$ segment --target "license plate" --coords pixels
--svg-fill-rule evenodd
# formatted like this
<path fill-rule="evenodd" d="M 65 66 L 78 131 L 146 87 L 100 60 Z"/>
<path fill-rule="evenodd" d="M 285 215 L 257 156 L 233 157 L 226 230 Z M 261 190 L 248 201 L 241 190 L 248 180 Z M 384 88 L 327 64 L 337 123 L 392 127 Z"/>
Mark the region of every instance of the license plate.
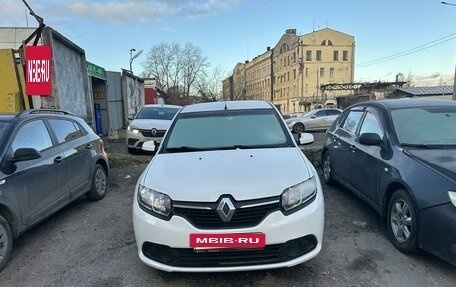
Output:
<path fill-rule="evenodd" d="M 206 249 L 229 248 L 261 248 L 265 247 L 265 234 L 261 233 L 233 233 L 229 234 L 190 234 L 190 247 L 196 249 Z"/>

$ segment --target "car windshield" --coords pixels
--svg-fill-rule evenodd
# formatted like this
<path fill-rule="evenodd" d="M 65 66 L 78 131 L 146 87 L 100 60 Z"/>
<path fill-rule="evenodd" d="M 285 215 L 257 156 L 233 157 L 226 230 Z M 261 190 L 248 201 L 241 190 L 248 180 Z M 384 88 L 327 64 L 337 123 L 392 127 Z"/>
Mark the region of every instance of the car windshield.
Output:
<path fill-rule="evenodd" d="M 317 112 L 315 110 L 311 110 L 313 111 L 310 111 L 305 114 L 300 117 L 302 118 L 309 118 Z"/>
<path fill-rule="evenodd" d="M 456 107 L 418 107 L 414 108 L 409 108 L 394 110 L 391 112 L 391 116 L 397 138 L 402 146 L 407 146 L 429 148 L 435 147 L 456 146 Z"/>
<path fill-rule="evenodd" d="M 136 118 L 137 119 L 149 119 L 168 120 L 172 120 L 174 116 L 179 110 L 179 108 L 161 107 L 143 107 L 138 114 Z"/>
<path fill-rule="evenodd" d="M 177 117 L 175 123 L 171 128 L 169 136 L 164 145 L 164 152 L 180 152 L 202 150 L 243 149 L 252 148 L 263 148 L 284 147 L 293 146 L 291 139 L 278 117 L 273 110 L 224 110 L 199 113 L 182 114 Z"/>

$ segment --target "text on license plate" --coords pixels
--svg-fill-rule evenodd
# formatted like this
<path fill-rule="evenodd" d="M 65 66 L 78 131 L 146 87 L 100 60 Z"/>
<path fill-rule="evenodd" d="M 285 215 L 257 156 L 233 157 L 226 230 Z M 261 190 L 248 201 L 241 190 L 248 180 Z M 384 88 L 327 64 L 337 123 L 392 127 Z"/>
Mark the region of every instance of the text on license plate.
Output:
<path fill-rule="evenodd" d="M 193 248 L 261 248 L 265 247 L 265 234 L 261 233 L 233 233 L 229 234 L 190 234 L 190 247 Z"/>

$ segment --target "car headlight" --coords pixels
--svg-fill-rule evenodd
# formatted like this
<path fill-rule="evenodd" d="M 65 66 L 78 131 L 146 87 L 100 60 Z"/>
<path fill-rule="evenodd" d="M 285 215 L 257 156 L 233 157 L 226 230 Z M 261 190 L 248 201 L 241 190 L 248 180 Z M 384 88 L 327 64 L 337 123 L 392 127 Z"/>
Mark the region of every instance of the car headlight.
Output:
<path fill-rule="evenodd" d="M 127 127 L 128 131 L 130 131 L 135 134 L 138 134 L 139 133 L 139 129 L 132 127 L 130 125 Z"/>
<path fill-rule="evenodd" d="M 138 185 L 138 200 L 139 204 L 152 214 L 156 215 L 163 219 L 169 219 L 171 216 L 172 207 L 172 203 L 171 198 L 167 195 L 153 190 L 142 185 Z"/>
<path fill-rule="evenodd" d="M 456 207 L 456 192 L 454 191 L 448 191 L 448 194 L 453 205 Z"/>
<path fill-rule="evenodd" d="M 311 177 L 311 178 L 298 184 L 288 188 L 282 193 L 281 200 L 282 211 L 286 214 L 296 211 L 305 206 L 307 202 L 313 198 L 316 194 L 317 190 L 317 183 L 315 177 Z"/>

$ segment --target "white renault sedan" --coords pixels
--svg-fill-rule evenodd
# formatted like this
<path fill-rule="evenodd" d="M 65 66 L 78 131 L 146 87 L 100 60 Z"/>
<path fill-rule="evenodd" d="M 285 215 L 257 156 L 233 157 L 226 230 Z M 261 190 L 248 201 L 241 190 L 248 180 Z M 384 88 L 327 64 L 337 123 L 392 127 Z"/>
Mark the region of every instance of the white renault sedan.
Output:
<path fill-rule="evenodd" d="M 299 148 L 276 108 L 270 103 L 258 101 L 230 101 L 189 105 L 178 112 L 157 152 L 137 182 L 133 206 L 133 222 L 139 257 L 147 265 L 165 271 L 190 272 L 216 272 L 255 270 L 295 266 L 314 257 L 321 251 L 324 222 L 324 211 L 323 194 L 317 172 Z M 147 142 L 142 147 L 146 150 L 153 150 L 156 146 Z M 301 140 L 310 135 L 302 134 Z"/>

